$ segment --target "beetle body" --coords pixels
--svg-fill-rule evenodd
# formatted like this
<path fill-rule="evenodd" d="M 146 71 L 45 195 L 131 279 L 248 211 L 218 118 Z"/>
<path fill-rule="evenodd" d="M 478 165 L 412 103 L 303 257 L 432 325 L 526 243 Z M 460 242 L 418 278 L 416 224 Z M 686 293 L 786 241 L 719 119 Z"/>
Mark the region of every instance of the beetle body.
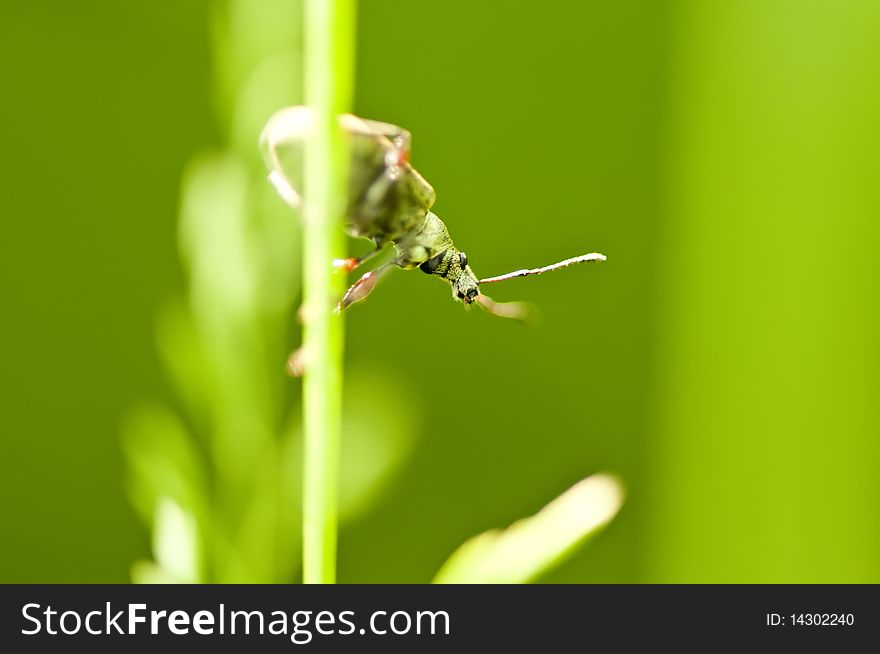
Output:
<path fill-rule="evenodd" d="M 544 272 L 584 261 L 605 260 L 603 255 L 592 253 L 538 269 L 521 270 L 497 277 L 480 280 L 470 267 L 467 256 L 456 248 L 443 221 L 431 211 L 436 197 L 434 189 L 410 164 L 410 133 L 403 128 L 346 114 L 339 117 L 340 125 L 347 137 L 350 157 L 348 192 L 345 211 L 346 230 L 350 235 L 371 240 L 376 248 L 363 257 L 333 261 L 336 267 L 350 272 L 392 243 L 396 255 L 393 260 L 363 275 L 348 290 L 339 303 L 339 310 L 366 298 L 381 277 L 392 267 L 420 270 L 451 284 L 453 298 L 466 304 L 477 302 L 490 313 L 504 317 L 522 318 L 524 311 L 519 303 L 498 304 L 480 293 L 479 284 Z M 297 189 L 302 187 L 303 142 L 313 123 L 313 113 L 307 106 L 282 109 L 269 120 L 261 139 L 270 171 L 270 179 L 284 199 L 295 207 L 301 202 Z"/>

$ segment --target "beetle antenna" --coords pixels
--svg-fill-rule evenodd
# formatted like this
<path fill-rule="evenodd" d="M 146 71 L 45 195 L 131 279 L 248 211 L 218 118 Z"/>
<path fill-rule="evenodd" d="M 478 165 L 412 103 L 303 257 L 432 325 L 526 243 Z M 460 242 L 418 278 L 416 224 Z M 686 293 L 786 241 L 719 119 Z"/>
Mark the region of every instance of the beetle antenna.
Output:
<path fill-rule="evenodd" d="M 496 282 L 514 278 L 532 275 L 536 275 L 566 267 L 575 264 L 590 261 L 606 261 L 605 255 L 598 253 L 589 253 L 580 256 L 567 259 L 553 264 L 538 268 L 532 269 L 521 269 L 501 275 L 487 278 L 479 280 L 479 284 Z"/>

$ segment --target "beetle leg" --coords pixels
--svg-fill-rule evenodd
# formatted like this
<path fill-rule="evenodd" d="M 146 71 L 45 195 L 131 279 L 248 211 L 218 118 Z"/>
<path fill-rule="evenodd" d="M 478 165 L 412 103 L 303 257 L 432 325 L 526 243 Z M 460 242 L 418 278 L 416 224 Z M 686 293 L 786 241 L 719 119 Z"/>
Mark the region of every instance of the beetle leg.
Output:
<path fill-rule="evenodd" d="M 363 275 L 348 289 L 336 308 L 337 313 L 338 312 L 357 302 L 361 301 L 366 298 L 375 287 L 380 278 L 395 265 L 394 261 L 383 265 Z"/>
<path fill-rule="evenodd" d="M 296 377 L 302 377 L 308 365 L 308 359 L 307 352 L 303 346 L 301 346 L 290 355 L 286 364 L 286 369 L 289 376 Z"/>
<path fill-rule="evenodd" d="M 360 119 L 364 126 L 372 133 L 386 137 L 392 143 L 397 154 L 395 165 L 401 165 L 409 161 L 411 140 L 411 136 L 409 131 L 399 126 L 388 123 L 366 119 Z"/>
<path fill-rule="evenodd" d="M 520 302 L 496 302 L 484 294 L 480 293 L 475 300 L 480 307 L 492 315 L 499 317 L 517 320 L 524 323 L 531 322 L 534 318 L 534 310 L 528 303 Z"/>
<path fill-rule="evenodd" d="M 386 155 L 386 165 L 396 170 L 405 164 L 409 162 L 410 156 L 410 139 L 409 132 L 403 131 L 392 139 L 393 147 Z"/>
<path fill-rule="evenodd" d="M 350 272 L 369 260 L 381 252 L 385 244 L 378 240 L 374 240 L 375 249 L 368 252 L 360 257 L 355 258 L 335 259 L 332 262 L 333 267 L 344 272 Z"/>

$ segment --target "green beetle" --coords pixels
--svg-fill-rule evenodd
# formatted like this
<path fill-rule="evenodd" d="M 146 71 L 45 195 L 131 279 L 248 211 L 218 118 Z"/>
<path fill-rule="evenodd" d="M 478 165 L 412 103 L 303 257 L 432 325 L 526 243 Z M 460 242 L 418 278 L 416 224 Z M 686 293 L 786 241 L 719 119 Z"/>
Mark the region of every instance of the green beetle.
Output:
<path fill-rule="evenodd" d="M 521 303 L 497 303 L 480 292 L 480 285 L 528 275 L 539 274 L 581 262 L 606 260 L 600 253 L 586 254 L 536 269 L 524 269 L 494 277 L 479 279 L 470 267 L 467 255 L 455 246 L 443 221 L 430 210 L 437 198 L 434 189 L 410 164 L 410 133 L 401 127 L 346 114 L 339 117 L 341 127 L 348 136 L 351 160 L 346 208 L 346 230 L 350 235 L 371 240 L 376 248 L 362 257 L 334 261 L 333 266 L 348 271 L 354 270 L 392 243 L 396 256 L 390 261 L 363 275 L 348 289 L 338 305 L 339 311 L 366 298 L 386 272 L 395 267 L 406 269 L 418 268 L 423 272 L 447 281 L 451 285 L 453 298 L 467 305 L 475 302 L 494 315 L 511 318 L 523 318 L 525 310 Z M 269 178 L 284 199 L 293 206 L 301 204 L 297 189 L 302 187 L 302 144 L 314 118 L 309 107 L 298 106 L 281 109 L 268 122 L 261 139 L 270 172 Z"/>

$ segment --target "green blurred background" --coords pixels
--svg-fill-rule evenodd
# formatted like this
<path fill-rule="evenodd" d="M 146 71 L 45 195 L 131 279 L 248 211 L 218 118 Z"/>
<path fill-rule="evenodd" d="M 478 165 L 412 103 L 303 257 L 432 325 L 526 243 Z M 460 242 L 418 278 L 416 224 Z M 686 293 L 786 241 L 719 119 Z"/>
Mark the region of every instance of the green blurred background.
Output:
<path fill-rule="evenodd" d="M 606 531 L 541 581 L 556 582 L 880 582 L 880 259 L 880 3 L 865 1 L 732 0 L 715 2 L 405 2 L 364 0 L 358 17 L 357 114 L 406 126 L 414 135 L 413 163 L 438 190 L 436 210 L 479 275 L 489 275 L 597 250 L 609 261 L 493 288 L 495 299 L 525 299 L 541 306 L 541 324 L 525 329 L 455 305 L 447 288 L 419 273 L 397 273 L 347 317 L 350 421 L 378 425 L 360 442 L 363 466 L 382 466 L 340 533 L 341 582 L 427 582 L 464 539 L 532 513 L 576 481 L 600 469 L 618 472 L 628 487 L 627 503 Z M 296 69 L 296 4 L 262 0 L 248 10 L 207 2 L 4 2 L 0 14 L 2 169 L 2 439 L 0 443 L 0 580 L 7 582 L 127 582 L 133 561 L 150 557 L 150 535 L 132 507 L 132 462 L 125 435 L 143 406 L 168 406 L 196 434 L 200 421 L 169 373 L 163 314 L 198 286 L 184 196 L 197 158 L 235 152 L 246 175 L 257 175 L 256 132 L 274 108 L 300 99 L 300 80 L 271 73 Z M 296 420 L 299 383 L 283 376 L 284 355 L 297 343 L 294 295 L 262 312 L 258 325 L 273 428 Z M 282 283 L 265 297 L 296 287 L 297 237 L 294 227 L 271 260 L 291 263 Z M 247 76 L 251 54 L 289 47 L 291 64 L 263 67 L 259 84 Z M 231 96 L 252 82 L 261 89 L 247 111 Z M 297 579 L 295 562 L 272 573 L 266 579 Z M 281 496 L 275 518 L 298 529 Z"/>

